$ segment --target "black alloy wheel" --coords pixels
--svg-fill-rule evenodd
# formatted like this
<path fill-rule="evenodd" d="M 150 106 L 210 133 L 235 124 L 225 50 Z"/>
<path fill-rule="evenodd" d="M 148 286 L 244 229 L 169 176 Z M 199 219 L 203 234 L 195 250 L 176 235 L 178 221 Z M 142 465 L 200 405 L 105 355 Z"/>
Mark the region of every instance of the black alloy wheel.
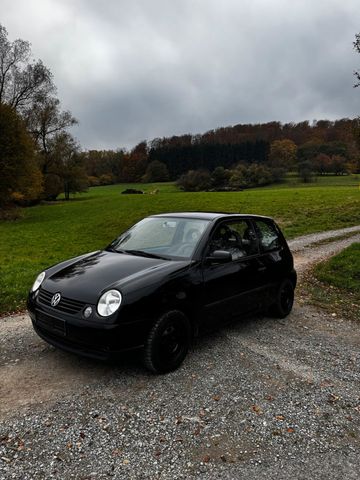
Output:
<path fill-rule="evenodd" d="M 174 370 L 180 366 L 186 356 L 189 348 L 191 337 L 191 327 L 189 322 L 185 315 L 178 311 L 170 311 L 163 315 L 156 321 L 151 329 L 145 346 L 144 355 L 144 363 L 147 368 L 154 373 L 166 373 Z"/>
<path fill-rule="evenodd" d="M 274 316 L 278 318 L 285 318 L 291 311 L 293 306 L 294 300 L 294 288 L 293 284 L 289 279 L 285 279 L 279 286 L 276 296 L 276 300 L 270 309 L 270 313 Z"/>

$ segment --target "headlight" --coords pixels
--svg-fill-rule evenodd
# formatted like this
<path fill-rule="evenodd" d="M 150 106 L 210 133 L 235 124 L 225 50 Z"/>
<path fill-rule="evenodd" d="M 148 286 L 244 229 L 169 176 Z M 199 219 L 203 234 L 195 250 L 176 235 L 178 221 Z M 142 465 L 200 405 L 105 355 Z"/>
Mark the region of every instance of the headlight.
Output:
<path fill-rule="evenodd" d="M 122 297 L 119 291 L 115 290 L 109 290 L 103 294 L 100 298 L 98 302 L 97 309 L 99 316 L 108 316 L 112 314 L 119 308 L 121 303 Z"/>
<path fill-rule="evenodd" d="M 45 277 L 45 272 L 41 272 L 37 277 L 31 289 L 32 292 L 35 292 L 39 288 L 43 281 Z"/>

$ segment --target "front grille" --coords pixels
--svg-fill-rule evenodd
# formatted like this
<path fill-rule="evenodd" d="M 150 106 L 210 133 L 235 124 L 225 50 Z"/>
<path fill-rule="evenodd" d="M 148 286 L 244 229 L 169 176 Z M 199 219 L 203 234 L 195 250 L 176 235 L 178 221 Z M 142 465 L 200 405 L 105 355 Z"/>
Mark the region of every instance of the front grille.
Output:
<path fill-rule="evenodd" d="M 51 307 L 51 300 L 54 294 L 43 289 L 40 289 L 38 297 L 38 301 L 42 304 L 49 307 L 53 308 L 56 310 L 64 312 L 64 313 L 73 314 L 80 312 L 84 308 L 86 304 L 82 302 L 64 297 L 62 296 L 59 304 L 55 307 Z"/>

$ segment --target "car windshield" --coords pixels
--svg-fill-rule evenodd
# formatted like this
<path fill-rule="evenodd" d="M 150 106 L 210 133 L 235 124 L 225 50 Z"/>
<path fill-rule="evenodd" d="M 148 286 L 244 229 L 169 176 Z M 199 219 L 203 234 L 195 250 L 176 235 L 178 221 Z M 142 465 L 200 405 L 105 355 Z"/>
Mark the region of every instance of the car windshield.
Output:
<path fill-rule="evenodd" d="M 209 221 L 198 219 L 170 217 L 148 217 L 139 222 L 112 242 L 110 249 L 122 253 L 164 258 L 191 258 L 198 243 Z"/>

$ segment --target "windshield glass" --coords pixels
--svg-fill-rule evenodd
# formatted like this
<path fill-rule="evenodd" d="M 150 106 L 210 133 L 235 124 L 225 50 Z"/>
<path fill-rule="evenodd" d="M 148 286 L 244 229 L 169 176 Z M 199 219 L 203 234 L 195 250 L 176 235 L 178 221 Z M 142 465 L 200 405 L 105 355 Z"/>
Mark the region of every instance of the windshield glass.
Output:
<path fill-rule="evenodd" d="M 113 242 L 110 246 L 113 250 L 120 252 L 128 252 L 134 254 L 146 254 L 168 258 L 176 257 L 185 258 L 190 258 L 194 252 L 196 246 L 209 222 L 206 220 L 202 220 L 186 218 L 166 217 L 149 217 L 144 219 L 125 232 Z"/>

